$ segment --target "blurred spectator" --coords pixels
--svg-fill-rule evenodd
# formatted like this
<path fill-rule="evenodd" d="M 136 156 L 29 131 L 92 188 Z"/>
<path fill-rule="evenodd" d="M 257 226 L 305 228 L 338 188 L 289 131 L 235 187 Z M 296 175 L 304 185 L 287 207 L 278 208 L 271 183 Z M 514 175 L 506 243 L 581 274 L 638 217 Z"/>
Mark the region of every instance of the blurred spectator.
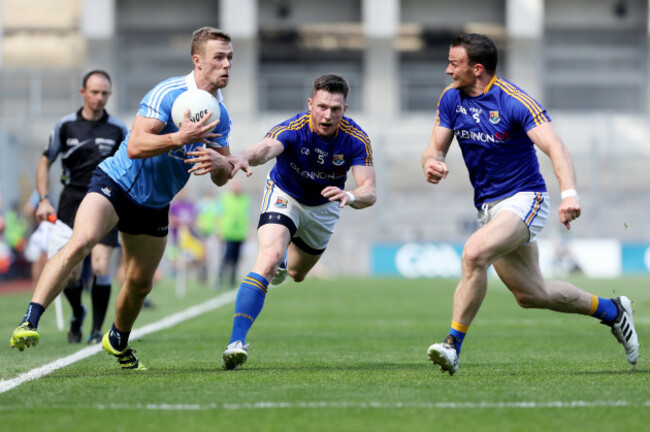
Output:
<path fill-rule="evenodd" d="M 0 276 L 7 273 L 9 269 L 11 257 L 9 248 L 4 241 L 5 221 L 4 216 L 2 210 L 2 197 L 0 194 Z"/>
<path fill-rule="evenodd" d="M 249 232 L 251 206 L 251 202 L 249 196 L 243 193 L 241 182 L 236 179 L 230 181 L 230 190 L 223 194 L 219 200 L 220 207 L 222 212 L 219 225 L 222 239 L 225 243 L 225 250 L 219 271 L 219 282 L 223 287 L 226 283 L 231 287 L 235 286 L 239 278 L 237 276 L 238 265 L 240 260 L 242 246 Z"/>
<path fill-rule="evenodd" d="M 220 205 L 212 190 L 208 189 L 196 203 L 197 213 L 196 227 L 204 245 L 206 258 L 203 262 L 204 264 L 200 269 L 199 278 L 211 287 L 218 288 L 217 277 L 217 272 L 220 262 L 217 257 L 221 257 L 221 241 L 219 237 L 220 231 L 219 227 L 222 210 Z"/>
<path fill-rule="evenodd" d="M 29 223 L 22 213 L 18 202 L 16 201 L 9 210 L 4 213 L 4 217 L 1 223 L 4 242 L 0 247 L 0 273 L 4 274 L 6 278 L 26 278 L 30 277 L 29 265 L 26 260 L 23 253 L 27 244 L 27 238 L 29 227 Z"/>
<path fill-rule="evenodd" d="M 195 224 L 197 216 L 197 210 L 194 203 L 186 198 L 186 190 L 182 189 L 173 200 L 170 205 L 169 220 L 169 229 L 171 245 L 174 250 L 170 250 L 171 254 L 170 259 L 175 263 L 176 270 L 183 266 L 201 267 L 205 258 L 205 249 L 198 236 L 195 230 Z"/>

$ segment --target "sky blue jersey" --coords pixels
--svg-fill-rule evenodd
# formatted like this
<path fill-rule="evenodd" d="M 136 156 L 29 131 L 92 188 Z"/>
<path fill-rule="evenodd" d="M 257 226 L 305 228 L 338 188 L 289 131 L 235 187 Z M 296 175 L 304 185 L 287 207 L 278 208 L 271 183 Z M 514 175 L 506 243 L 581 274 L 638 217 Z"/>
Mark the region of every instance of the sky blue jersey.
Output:
<path fill-rule="evenodd" d="M 531 129 L 550 120 L 545 111 L 537 102 L 517 86 L 506 80 L 495 76 L 482 94 L 471 98 L 450 85 L 443 92 L 438 103 L 436 125 L 452 129 L 460 146 L 474 192 L 474 202 L 476 207 L 480 209 L 483 203 L 498 200 L 522 191 L 545 192 L 546 186 L 539 170 L 539 165 L 534 144 L 526 133 Z"/>
<path fill-rule="evenodd" d="M 129 159 L 127 149 L 130 133 L 121 144 L 115 155 L 103 161 L 98 167 L 106 173 L 127 192 L 132 199 L 139 204 L 154 208 L 162 208 L 169 204 L 178 191 L 184 187 L 190 176 L 188 171 L 192 166 L 182 162 L 189 157 L 187 153 L 204 145 L 199 142 L 185 145 L 160 155 L 142 159 Z M 137 115 L 160 120 L 165 125 L 160 134 L 172 133 L 178 131 L 172 120 L 171 113 L 173 102 L 184 91 L 197 88 L 193 73 L 186 76 L 170 78 L 156 85 L 142 100 Z M 227 147 L 231 123 L 227 110 L 223 104 L 223 99 L 219 90 L 216 96 L 219 101 L 221 113 L 220 121 L 213 131 L 221 134 L 221 137 L 213 139 L 214 147 Z"/>
<path fill-rule="evenodd" d="M 285 149 L 276 159 L 276 163 L 270 173 L 270 178 L 283 190 L 302 204 L 309 206 L 321 205 L 330 201 L 320 194 L 324 188 L 331 185 L 344 189 L 348 171 L 353 165 L 373 166 L 372 148 L 369 137 L 351 118 L 343 117 L 334 136 L 328 139 L 322 138 L 312 130 L 310 111 L 299 114 L 272 128 L 266 136 L 280 141 Z"/>

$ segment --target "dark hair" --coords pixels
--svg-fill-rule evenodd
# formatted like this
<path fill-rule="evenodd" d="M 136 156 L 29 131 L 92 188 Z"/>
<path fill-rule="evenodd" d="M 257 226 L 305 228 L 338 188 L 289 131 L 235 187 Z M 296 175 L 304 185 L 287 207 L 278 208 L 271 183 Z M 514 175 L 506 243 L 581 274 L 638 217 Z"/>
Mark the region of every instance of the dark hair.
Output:
<path fill-rule="evenodd" d="M 231 38 L 229 34 L 225 32 L 215 28 L 206 26 L 198 29 L 193 32 L 193 35 L 191 49 L 191 55 L 201 52 L 206 41 L 211 40 L 221 40 L 227 43 L 231 42 Z"/>
<path fill-rule="evenodd" d="M 90 77 L 95 74 L 103 75 L 109 82 L 112 86 L 112 82 L 111 79 L 109 75 L 106 71 L 102 70 L 92 70 L 87 73 L 84 76 L 82 80 L 82 88 L 86 88 L 87 82 Z"/>
<path fill-rule="evenodd" d="M 343 94 L 345 100 L 349 92 L 349 86 L 346 80 L 342 76 L 333 74 L 326 74 L 316 78 L 313 84 L 312 93 L 312 98 L 318 90 L 322 90 L 326 91 L 330 93 L 336 93 Z"/>
<path fill-rule="evenodd" d="M 481 64 L 489 74 L 493 75 L 495 74 L 498 61 L 498 51 L 494 42 L 485 35 L 472 33 L 474 34 L 460 34 L 451 42 L 451 47 L 456 47 L 461 46 L 465 48 L 469 60 L 471 64 Z"/>

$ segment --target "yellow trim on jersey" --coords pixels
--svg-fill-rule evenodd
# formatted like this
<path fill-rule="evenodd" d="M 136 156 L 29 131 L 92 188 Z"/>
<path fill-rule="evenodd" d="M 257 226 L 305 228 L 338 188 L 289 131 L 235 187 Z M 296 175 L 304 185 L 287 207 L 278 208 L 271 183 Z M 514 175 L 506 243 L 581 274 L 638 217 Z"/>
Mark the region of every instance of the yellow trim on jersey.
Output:
<path fill-rule="evenodd" d="M 305 123 L 310 121 L 311 117 L 311 112 L 304 115 L 293 121 L 287 125 L 280 125 L 275 127 L 268 132 L 266 136 L 277 140 L 277 136 L 284 131 L 289 130 L 296 130 L 300 129 L 304 127 Z"/>
<path fill-rule="evenodd" d="M 361 131 L 353 126 L 346 120 L 342 119 L 339 125 L 340 128 L 344 130 L 348 134 L 353 136 L 365 143 L 363 144 L 370 145 L 370 138 Z"/>
<path fill-rule="evenodd" d="M 365 162 L 366 166 L 373 166 L 372 149 L 369 137 L 359 129 L 350 124 L 346 119 L 342 119 L 339 125 L 339 129 L 345 133 L 358 139 L 364 144 L 367 154 Z"/>
<path fill-rule="evenodd" d="M 519 90 L 511 84 L 501 79 L 497 79 L 494 84 L 503 90 L 507 94 L 520 101 L 530 112 L 536 125 L 538 125 L 548 122 L 547 118 L 543 115 L 543 111 L 540 105 L 532 98 Z"/>
<path fill-rule="evenodd" d="M 595 314 L 599 304 L 599 299 L 597 296 L 593 295 L 591 295 L 591 307 L 588 314 L 593 316 Z"/>
<path fill-rule="evenodd" d="M 452 320 L 451 327 L 453 329 L 457 331 L 461 332 L 465 334 L 468 332 L 470 326 L 461 324 Z"/>
<path fill-rule="evenodd" d="M 440 102 L 443 96 L 448 90 L 452 89 L 454 84 L 452 84 L 454 83 L 450 84 L 446 87 L 445 87 L 440 96 L 438 100 L 437 107 L 439 107 Z"/>
<path fill-rule="evenodd" d="M 449 90 L 453 88 L 453 83 L 449 85 L 442 91 L 437 103 L 436 116 L 434 123 L 434 126 L 439 126 L 440 124 L 439 108 L 440 102 L 444 94 Z"/>
<path fill-rule="evenodd" d="M 260 282 L 252 277 L 246 276 L 243 281 L 243 283 L 245 283 L 255 287 L 259 289 L 265 293 L 266 295 L 267 291 L 267 290 L 265 286 Z"/>
<path fill-rule="evenodd" d="M 528 106 L 534 116 L 541 114 L 542 112 L 541 106 L 533 99 L 529 96 L 519 90 L 511 84 L 503 80 L 498 81 L 505 87 L 500 87 L 509 94 L 513 94 L 516 98 L 520 100 L 524 103 L 528 102 L 527 106 Z M 505 88 L 506 86 L 510 91 L 509 93 Z"/>
<path fill-rule="evenodd" d="M 497 76 L 495 74 L 493 77 L 485 88 L 483 92 L 485 94 L 487 93 L 492 86 L 496 81 L 497 80 Z"/>

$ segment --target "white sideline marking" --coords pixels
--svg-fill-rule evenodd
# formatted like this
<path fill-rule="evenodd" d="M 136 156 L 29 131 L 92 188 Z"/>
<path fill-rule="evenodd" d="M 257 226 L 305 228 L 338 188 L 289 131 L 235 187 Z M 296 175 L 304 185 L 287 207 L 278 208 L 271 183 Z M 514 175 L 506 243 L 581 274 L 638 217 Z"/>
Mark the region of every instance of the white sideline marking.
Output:
<path fill-rule="evenodd" d="M 446 402 L 414 403 L 356 402 L 266 402 L 231 404 L 135 404 L 107 404 L 93 405 L 93 409 L 108 410 L 140 410 L 163 411 L 190 411 L 213 410 L 253 410 L 276 409 L 344 409 L 352 408 L 373 409 L 488 409 L 510 409 L 573 408 L 650 406 L 650 401 L 632 403 L 627 401 L 614 401 L 578 401 L 522 402 Z"/>
<path fill-rule="evenodd" d="M 237 290 L 232 290 L 198 305 L 189 308 L 185 310 L 171 315 L 159 321 L 146 325 L 143 327 L 133 330 L 130 336 L 131 339 L 137 338 L 174 326 L 182 322 L 219 308 L 233 302 L 236 297 Z M 45 365 L 22 374 L 13 379 L 0 381 L 0 394 L 8 391 L 26 382 L 38 379 L 75 362 L 82 360 L 95 354 L 102 350 L 101 344 L 97 344 L 80 350 L 75 353 L 52 362 Z"/>

